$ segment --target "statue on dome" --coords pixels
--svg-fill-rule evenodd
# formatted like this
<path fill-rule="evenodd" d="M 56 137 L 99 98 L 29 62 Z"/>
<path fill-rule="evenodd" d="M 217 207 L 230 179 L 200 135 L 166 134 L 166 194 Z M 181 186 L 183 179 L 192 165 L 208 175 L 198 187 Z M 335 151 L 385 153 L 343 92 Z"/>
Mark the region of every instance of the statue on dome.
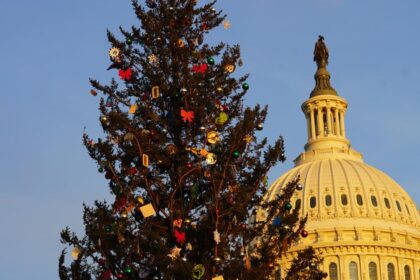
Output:
<path fill-rule="evenodd" d="M 325 67 L 328 65 L 328 61 L 329 53 L 328 49 L 324 42 L 324 37 L 320 35 L 319 36 L 317 43 L 316 41 L 314 52 L 314 60 L 317 64 L 318 68 Z"/>

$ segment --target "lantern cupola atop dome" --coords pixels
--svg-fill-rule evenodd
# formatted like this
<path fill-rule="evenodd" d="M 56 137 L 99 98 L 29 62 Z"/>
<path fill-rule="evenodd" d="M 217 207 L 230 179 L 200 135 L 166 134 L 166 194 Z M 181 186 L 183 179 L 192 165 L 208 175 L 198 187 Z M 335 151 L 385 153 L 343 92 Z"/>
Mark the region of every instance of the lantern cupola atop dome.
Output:
<path fill-rule="evenodd" d="M 329 56 L 329 52 L 322 36 L 321 35 L 315 45 L 314 54 L 314 60 L 317 65 L 317 70 L 315 74 L 315 87 L 310 94 L 310 98 L 301 105 L 307 121 L 308 142 L 305 146 L 305 152 L 299 155 L 294 161 L 296 166 L 311 161 L 318 159 L 333 158 L 341 158 L 362 161 L 362 155 L 358 152 L 351 148 L 350 141 L 346 138 L 345 121 L 345 115 L 347 108 L 347 102 L 344 98 L 340 97 L 334 88 L 330 85 L 330 74 L 327 69 Z"/>

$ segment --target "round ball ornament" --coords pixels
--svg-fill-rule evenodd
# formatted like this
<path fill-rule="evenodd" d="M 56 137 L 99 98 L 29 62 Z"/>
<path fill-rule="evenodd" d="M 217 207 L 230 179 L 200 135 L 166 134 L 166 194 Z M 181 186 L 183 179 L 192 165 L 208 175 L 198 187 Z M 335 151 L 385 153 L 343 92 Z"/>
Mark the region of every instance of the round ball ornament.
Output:
<path fill-rule="evenodd" d="M 208 153 L 206 157 L 206 163 L 210 165 L 216 164 L 217 160 L 217 158 L 215 154 L 213 153 Z"/>
<path fill-rule="evenodd" d="M 242 86 L 243 90 L 248 90 L 250 87 L 248 83 L 243 83 Z"/>
<path fill-rule="evenodd" d="M 131 274 L 133 271 L 131 267 L 127 267 L 124 269 L 124 273 L 129 274 Z"/>
<path fill-rule="evenodd" d="M 289 211 L 290 210 L 292 209 L 292 204 L 289 202 L 285 204 L 285 210 Z"/>
<path fill-rule="evenodd" d="M 301 236 L 304 238 L 308 237 L 308 233 L 309 235 L 308 231 L 304 230 L 301 231 Z"/>
<path fill-rule="evenodd" d="M 214 65 L 215 63 L 215 59 L 212 57 L 208 57 L 207 59 L 207 63 L 210 65 Z"/>
<path fill-rule="evenodd" d="M 98 168 L 98 172 L 103 173 L 104 172 L 104 168 L 102 166 Z"/>
<path fill-rule="evenodd" d="M 238 158 L 240 157 L 240 152 L 238 151 L 234 151 L 233 154 L 233 158 L 237 159 Z"/>
<path fill-rule="evenodd" d="M 227 64 L 224 69 L 225 69 L 225 71 L 229 73 L 233 73 L 234 72 L 236 68 L 234 64 Z"/>
<path fill-rule="evenodd" d="M 128 37 L 127 39 L 126 37 L 126 44 L 128 45 L 132 45 L 133 41 L 132 39 Z"/>
<path fill-rule="evenodd" d="M 262 131 L 264 127 L 263 124 L 264 123 L 258 123 L 256 128 L 258 131 Z"/>
<path fill-rule="evenodd" d="M 81 249 L 78 247 L 74 247 L 71 253 L 72 257 L 74 260 L 78 260 L 81 253 Z"/>
<path fill-rule="evenodd" d="M 298 191 L 304 190 L 303 189 L 303 185 L 302 184 L 298 184 L 296 188 Z"/>

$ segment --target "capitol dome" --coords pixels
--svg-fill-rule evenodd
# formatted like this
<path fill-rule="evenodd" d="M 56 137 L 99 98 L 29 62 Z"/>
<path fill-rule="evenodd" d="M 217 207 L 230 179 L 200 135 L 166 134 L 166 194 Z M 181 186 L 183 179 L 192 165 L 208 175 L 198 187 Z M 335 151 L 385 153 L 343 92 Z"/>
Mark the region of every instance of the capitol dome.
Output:
<path fill-rule="evenodd" d="M 302 239 L 289 250 L 285 257 L 280 260 L 281 266 L 280 272 L 284 275 L 291 261 L 299 251 L 311 245 L 324 259 L 321 269 L 328 273 L 327 279 L 336 280 L 380 280 L 420 280 L 420 215 L 414 202 L 401 186 L 385 173 L 365 163 L 361 154 L 352 148 L 346 134 L 344 118 L 347 107 L 347 101 L 338 95 L 330 84 L 330 75 L 326 68 L 329 54 L 321 36 L 315 47 L 314 53 L 318 68 L 315 77 L 316 85 L 308 100 L 301 105 L 307 121 L 308 140 L 304 152 L 295 159 L 295 167 L 284 174 L 271 185 L 265 197 L 268 201 L 277 196 L 288 183 L 298 177 L 304 189 L 295 192 L 291 202 L 294 208 L 300 208 L 301 217 L 308 215 L 306 229 L 309 233 L 308 237 Z"/>

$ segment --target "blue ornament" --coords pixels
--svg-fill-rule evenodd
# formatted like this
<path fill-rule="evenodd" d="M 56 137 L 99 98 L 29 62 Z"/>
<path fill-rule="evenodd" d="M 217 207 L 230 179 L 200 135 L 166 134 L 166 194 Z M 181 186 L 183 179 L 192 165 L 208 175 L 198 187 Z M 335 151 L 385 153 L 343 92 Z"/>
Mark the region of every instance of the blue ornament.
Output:
<path fill-rule="evenodd" d="M 108 97 L 106 101 L 106 105 L 107 107 L 111 107 L 112 105 L 112 98 L 110 97 Z"/>
<path fill-rule="evenodd" d="M 280 217 L 276 217 L 273 221 L 272 225 L 275 226 L 280 226 L 281 225 L 281 221 Z"/>

